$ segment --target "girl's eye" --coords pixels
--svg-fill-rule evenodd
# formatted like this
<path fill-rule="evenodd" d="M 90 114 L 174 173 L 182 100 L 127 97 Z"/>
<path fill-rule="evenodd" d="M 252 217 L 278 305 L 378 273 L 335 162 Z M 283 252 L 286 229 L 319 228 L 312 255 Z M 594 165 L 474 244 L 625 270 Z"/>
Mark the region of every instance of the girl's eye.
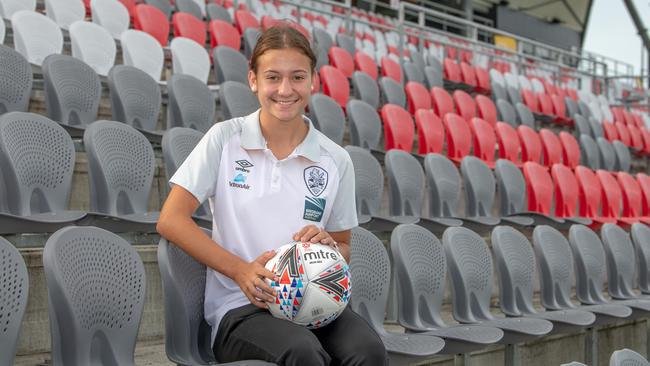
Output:
<path fill-rule="evenodd" d="M 277 76 L 267 76 L 267 80 L 275 81 L 279 79 L 278 78 Z"/>
<path fill-rule="evenodd" d="M 303 76 L 295 76 L 294 79 L 297 80 L 303 80 L 306 78 Z"/>

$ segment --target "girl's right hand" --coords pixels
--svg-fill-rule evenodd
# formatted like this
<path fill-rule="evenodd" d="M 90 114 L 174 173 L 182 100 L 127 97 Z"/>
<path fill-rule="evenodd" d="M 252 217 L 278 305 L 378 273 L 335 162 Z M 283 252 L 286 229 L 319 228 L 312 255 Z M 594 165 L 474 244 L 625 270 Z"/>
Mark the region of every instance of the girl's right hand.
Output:
<path fill-rule="evenodd" d="M 233 279 L 239 286 L 245 295 L 253 305 L 262 308 L 268 308 L 267 302 L 275 302 L 275 291 L 266 283 L 265 279 L 277 282 L 279 280 L 276 275 L 265 267 L 266 263 L 275 256 L 276 252 L 272 250 L 264 253 L 253 261 L 248 263 L 244 262 L 238 267 Z"/>

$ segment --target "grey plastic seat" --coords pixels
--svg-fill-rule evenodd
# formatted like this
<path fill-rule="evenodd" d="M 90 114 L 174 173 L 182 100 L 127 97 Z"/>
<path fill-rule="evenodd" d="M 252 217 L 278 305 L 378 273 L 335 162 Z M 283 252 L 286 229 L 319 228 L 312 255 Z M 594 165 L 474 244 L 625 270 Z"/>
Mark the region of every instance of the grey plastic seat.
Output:
<path fill-rule="evenodd" d="M 88 214 L 88 220 L 83 224 L 99 226 L 114 232 L 156 232 L 155 227 L 160 212 L 147 210 L 155 166 L 155 159 L 153 149 L 149 141 L 139 132 L 127 124 L 114 121 L 97 121 L 87 127 L 83 140 L 88 160 L 88 176 L 90 187 L 90 208 L 92 212 Z"/>
<path fill-rule="evenodd" d="M 573 116 L 574 124 L 577 134 L 578 137 L 583 134 L 589 135 L 593 138 L 594 136 L 588 120 L 583 117 L 579 114 L 574 114 Z"/>
<path fill-rule="evenodd" d="M 571 97 L 567 96 L 564 99 L 566 111 L 566 115 L 571 117 L 575 119 L 575 117 L 574 116 L 580 112 L 577 104 Z"/>
<path fill-rule="evenodd" d="M 631 165 L 631 156 L 629 148 L 619 140 L 615 140 L 612 144 L 614 148 L 616 155 L 616 162 L 615 169 L 619 171 L 629 172 Z"/>
<path fill-rule="evenodd" d="M 221 20 L 231 24 L 233 23 L 232 19 L 230 15 L 227 10 L 222 6 L 218 4 L 214 3 L 210 3 L 206 5 L 206 10 L 207 16 L 209 20 Z"/>
<path fill-rule="evenodd" d="M 253 50 L 260 36 L 261 32 L 257 29 L 250 27 L 245 30 L 243 35 L 244 55 L 249 59 L 251 58 Z"/>
<path fill-rule="evenodd" d="M 584 134 L 579 137 L 580 144 L 581 156 L 582 164 L 594 170 L 601 169 L 600 150 L 598 145 L 591 136 Z"/>
<path fill-rule="evenodd" d="M 99 364 L 134 365 L 134 350 L 145 299 L 146 280 L 144 266 L 134 247 L 116 234 L 96 227 L 67 227 L 56 232 L 47 240 L 43 253 L 43 264 L 47 286 L 52 347 L 52 365 L 86 365 Z"/>
<path fill-rule="evenodd" d="M 572 302 L 572 289 L 574 284 L 573 275 L 574 264 L 572 250 L 566 237 L 559 230 L 547 225 L 541 225 L 534 228 L 532 239 L 538 265 L 541 294 L 541 302 L 544 308 L 550 310 L 573 309 L 580 309 L 596 314 L 596 325 L 612 323 L 627 318 L 632 314 L 632 310 L 627 306 L 603 303 L 578 306 Z M 584 269 L 578 267 L 578 271 L 582 271 L 584 276 Z"/>
<path fill-rule="evenodd" d="M 329 33 L 323 29 L 315 27 L 311 29 L 312 36 L 319 49 L 323 51 L 327 54 L 332 46 L 333 45 L 333 41 Z"/>
<path fill-rule="evenodd" d="M 11 16 L 11 20 L 13 35 L 14 49 L 21 54 L 32 64 L 40 66 L 45 58 L 51 54 L 60 54 L 63 50 L 63 35 L 60 28 L 53 20 L 42 14 L 31 10 L 21 10 L 16 12 Z"/>
<path fill-rule="evenodd" d="M 427 57 L 427 61 L 428 65 L 432 67 L 436 70 L 441 73 L 443 72 L 443 66 L 439 58 L 433 54 L 429 54 Z"/>
<path fill-rule="evenodd" d="M 91 8 L 92 21 L 100 25 L 110 32 L 110 33 L 114 39 L 119 39 L 122 32 L 126 31 L 129 27 L 130 23 L 130 17 L 127 8 L 117 0 L 91 0 L 90 4 Z"/>
<path fill-rule="evenodd" d="M 0 115 L 5 113 L 14 111 L 19 112 L 26 112 L 28 108 L 32 89 L 32 83 L 33 79 L 31 66 L 24 56 L 13 49 L 4 45 L 0 45 L 0 63 L 3 65 L 0 69 Z"/>
<path fill-rule="evenodd" d="M 378 334 L 382 340 L 391 360 L 391 363 L 402 364 L 411 363 L 436 354 L 444 348 L 445 342 L 440 338 L 435 336 L 387 332 L 383 325 L 386 303 L 388 298 L 391 268 L 388 254 L 382 242 L 370 232 L 360 227 L 352 228 L 350 273 L 355 280 L 355 289 L 349 305 L 351 309 L 364 318 Z"/>
<path fill-rule="evenodd" d="M 194 129 L 182 127 L 175 127 L 165 131 L 162 140 L 162 152 L 165 165 L 166 181 L 168 182 L 176 171 L 181 165 L 199 142 L 204 134 Z M 193 216 L 202 227 L 212 228 L 212 217 L 210 208 L 207 200 L 198 207 Z"/>
<path fill-rule="evenodd" d="M 225 120 L 237 117 L 243 117 L 255 111 L 260 107 L 258 99 L 252 92 L 249 86 L 244 84 L 233 81 L 227 81 L 222 83 L 219 90 L 219 100 L 223 117 Z"/>
<path fill-rule="evenodd" d="M 597 144 L 599 148 L 599 153 L 601 165 L 601 168 L 610 171 L 614 171 L 616 166 L 616 152 L 613 146 L 608 140 L 603 137 L 597 137 Z"/>
<path fill-rule="evenodd" d="M 425 332 L 423 334 L 439 336 L 445 340 L 445 348 L 439 352 L 445 354 L 455 354 L 468 353 L 499 341 L 503 336 L 503 331 L 497 328 L 472 325 L 446 325 L 441 316 L 441 306 L 445 293 L 446 277 L 447 269 L 445 256 L 442 245 L 436 236 L 424 228 L 411 224 L 404 224 L 396 227 L 392 232 L 390 244 L 394 266 L 394 281 L 397 287 L 398 311 L 398 322 L 409 332 Z"/>
<path fill-rule="evenodd" d="M 92 68 L 82 61 L 73 57 L 65 55 L 53 54 L 44 59 L 42 66 L 47 114 L 49 118 L 62 124 L 73 137 L 80 137 L 86 125 L 96 120 L 98 113 L 102 87 L 99 77 Z"/>
<path fill-rule="evenodd" d="M 499 120 L 507 123 L 515 128 L 519 125 L 517 113 L 514 108 L 507 100 L 501 99 L 497 99 L 496 103 L 497 109 L 499 116 Z"/>
<path fill-rule="evenodd" d="M 593 135 L 596 138 L 600 137 L 604 137 L 604 133 L 602 125 L 602 123 L 598 121 L 593 117 L 589 117 L 589 121 Z"/>
<path fill-rule="evenodd" d="M 548 320 L 553 323 L 553 332 L 558 333 L 578 330 L 589 326 L 594 323 L 596 318 L 594 314 L 583 310 L 568 309 L 539 312 L 534 308 L 533 303 L 535 256 L 531 244 L 524 234 L 509 226 L 498 226 L 492 231 L 491 242 L 494 254 L 499 283 L 499 302 L 501 310 L 507 315 L 516 317 L 521 316 L 535 317 Z"/>
<path fill-rule="evenodd" d="M 351 99 L 346 106 L 346 110 L 349 122 L 350 145 L 359 146 L 372 151 L 378 149 L 382 134 L 382 124 L 377 110 L 367 103 L 361 100 Z"/>
<path fill-rule="evenodd" d="M 344 49 L 349 53 L 351 57 L 354 57 L 356 48 L 354 38 L 346 34 L 340 33 L 339 32 L 336 36 L 336 44 L 340 47 Z"/>
<path fill-rule="evenodd" d="M 363 100 L 375 109 L 379 109 L 380 97 L 379 88 L 376 81 L 372 79 L 369 75 L 364 72 L 358 71 L 354 71 L 351 81 L 355 99 Z"/>
<path fill-rule="evenodd" d="M 508 95 L 509 99 L 509 100 L 513 105 L 517 105 L 518 103 L 522 103 L 522 98 L 519 89 L 513 87 L 508 85 L 507 87 L 506 85 L 506 91 Z"/>
<path fill-rule="evenodd" d="M 624 348 L 625 349 L 614 351 L 610 358 L 609 366 L 650 366 L 650 362 L 644 357 L 640 354 L 632 350 Z"/>
<path fill-rule="evenodd" d="M 424 66 L 424 75 L 427 89 L 429 90 L 434 87 L 444 87 L 444 80 L 442 71 L 438 70 L 432 66 Z"/>
<path fill-rule="evenodd" d="M 641 316 L 647 316 L 650 309 L 650 301 L 646 300 L 607 300 L 603 294 L 606 277 L 606 272 L 613 271 L 611 260 L 606 258 L 606 254 L 601 241 L 597 234 L 588 227 L 581 225 L 573 225 L 569 232 L 569 238 L 576 265 L 576 296 L 582 303 L 589 304 L 613 304 L 626 306 L 632 308 L 634 317 Z M 629 248 L 633 256 L 634 255 L 633 248 Z M 608 284 L 608 286 L 616 286 L 613 284 Z"/>
<path fill-rule="evenodd" d="M 579 114 L 588 119 L 588 118 L 592 117 L 592 113 L 591 110 L 588 105 L 584 101 L 580 100 L 577 102 Z"/>
<path fill-rule="evenodd" d="M 535 118 L 533 114 L 527 106 L 520 102 L 516 102 L 515 106 L 520 124 L 528 126 L 535 129 Z"/>
<path fill-rule="evenodd" d="M 650 295 L 650 227 L 641 223 L 636 223 L 632 225 L 630 232 L 635 247 L 636 255 L 638 262 L 639 288 L 643 294 Z"/>
<path fill-rule="evenodd" d="M 174 127 L 187 127 L 195 129 L 202 132 L 206 132 L 215 122 L 216 104 L 213 96 L 207 85 L 198 79 L 189 75 L 175 74 L 170 79 L 168 83 L 167 129 Z"/>
<path fill-rule="evenodd" d="M 381 105 L 390 104 L 394 104 L 406 109 L 406 95 L 403 86 L 398 83 L 394 80 L 388 77 L 381 77 L 379 80 L 379 88 L 381 92 Z"/>
<path fill-rule="evenodd" d="M 368 150 L 361 147 L 348 145 L 345 148 L 350 156 L 353 165 L 355 176 L 355 199 L 359 224 L 370 230 L 383 231 L 392 231 L 400 222 L 395 219 L 380 217 L 380 211 L 384 188 L 384 174 L 381 166 Z"/>
<path fill-rule="evenodd" d="M 424 70 L 419 68 L 415 63 L 411 62 L 404 62 L 404 73 L 407 81 L 417 82 L 425 86 L 425 81 Z"/>
<path fill-rule="evenodd" d="M 410 50 L 410 57 L 412 61 L 420 70 L 424 70 L 426 66 L 425 60 L 423 54 L 419 51 Z"/>
<path fill-rule="evenodd" d="M 315 128 L 321 132 L 335 143 L 342 145 L 343 141 L 345 126 L 345 116 L 343 110 L 337 102 L 329 96 L 319 93 L 318 93 L 311 96 L 309 103 L 310 116 Z"/>
<path fill-rule="evenodd" d="M 507 92 L 504 86 L 500 84 L 495 83 L 491 83 L 491 87 L 492 97 L 493 101 L 497 101 L 500 99 L 504 100 L 509 102 L 509 97 Z"/>
<path fill-rule="evenodd" d="M 203 20 L 203 12 L 201 8 L 198 3 L 192 0 L 174 0 L 174 6 L 177 12 L 182 12 L 191 14 L 199 20 Z"/>
<path fill-rule="evenodd" d="M 521 226 L 531 226 L 535 221 L 529 217 L 515 215 L 511 215 L 498 218 L 492 215 L 496 190 L 496 185 L 495 178 L 491 170 L 483 160 L 473 156 L 466 156 L 461 162 L 460 166 L 461 174 L 463 178 L 464 186 L 466 209 L 466 216 L 479 220 L 485 221 L 491 218 L 496 218 L 497 224 L 501 222 Z"/>
<path fill-rule="evenodd" d="M 65 226 L 73 224 L 85 216 L 84 212 L 67 210 L 72 188 L 72 181 L 75 164 L 75 150 L 73 142 L 68 133 L 58 124 L 44 116 L 23 112 L 10 112 L 0 116 L 0 169 L 2 173 L 2 181 L 0 185 L 0 218 L 0 234 L 46 232 L 53 232 Z"/>
<path fill-rule="evenodd" d="M 213 51 L 213 61 L 217 85 L 227 81 L 236 81 L 246 85 L 248 84 L 248 61 L 244 55 L 230 47 L 226 46 L 217 46 Z"/>
<path fill-rule="evenodd" d="M 26 308 L 29 292 L 29 281 L 27 268 L 20 252 L 8 241 L 4 238 L 0 237 L 0 276 L 0 319 L 2 319 L 2 332 L 0 332 L 0 364 L 5 365 L 13 365 L 14 360 L 17 347 L 21 324 Z"/>
<path fill-rule="evenodd" d="M 492 258 L 486 242 L 476 233 L 466 228 L 460 227 L 454 227 L 445 231 L 442 241 L 446 256 L 450 276 L 453 317 L 461 323 L 484 325 L 499 328 L 504 331 L 504 336 L 500 342 L 506 344 L 516 344 L 548 334 L 553 329 L 553 324 L 547 320 L 528 317 L 506 318 L 498 318 L 491 314 L 489 307 L 493 281 L 492 268 Z"/>
<path fill-rule="evenodd" d="M 144 2 L 149 5 L 151 5 L 157 8 L 163 12 L 168 19 L 170 20 L 173 9 L 170 0 L 145 0 Z"/>

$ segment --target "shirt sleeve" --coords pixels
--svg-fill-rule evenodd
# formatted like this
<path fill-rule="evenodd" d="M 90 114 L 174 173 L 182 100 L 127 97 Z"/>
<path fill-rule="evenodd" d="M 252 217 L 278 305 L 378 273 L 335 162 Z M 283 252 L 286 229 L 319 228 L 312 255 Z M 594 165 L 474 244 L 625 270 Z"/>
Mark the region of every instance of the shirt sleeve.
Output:
<path fill-rule="evenodd" d="M 354 169 L 350 157 L 344 149 L 344 157 L 338 167 L 340 172 L 338 190 L 334 201 L 329 219 L 325 226 L 325 230 L 333 232 L 343 231 L 351 229 L 359 225 L 358 224 L 355 197 L 355 182 Z"/>

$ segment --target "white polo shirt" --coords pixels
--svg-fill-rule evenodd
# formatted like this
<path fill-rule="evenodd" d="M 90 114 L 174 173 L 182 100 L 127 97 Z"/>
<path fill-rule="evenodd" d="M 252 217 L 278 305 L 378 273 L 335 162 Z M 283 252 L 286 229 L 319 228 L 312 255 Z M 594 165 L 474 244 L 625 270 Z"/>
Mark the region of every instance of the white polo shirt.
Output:
<path fill-rule="evenodd" d="M 302 143 L 285 159 L 277 160 L 267 145 L 259 127 L 259 110 L 250 115 L 215 124 L 205 135 L 173 176 L 170 182 L 181 186 L 194 195 L 200 203 L 209 198 L 213 216 L 212 239 L 230 252 L 249 262 L 265 252 L 292 241 L 292 235 L 306 225 L 313 224 L 330 232 L 344 231 L 357 226 L 353 168 L 351 160 L 347 152 L 316 129 L 308 118 L 302 117 L 309 126 L 309 131 Z M 212 343 L 215 338 L 220 321 L 227 311 L 250 303 L 237 284 L 225 275 L 207 268 L 204 309 L 206 321 L 212 326 Z"/>

